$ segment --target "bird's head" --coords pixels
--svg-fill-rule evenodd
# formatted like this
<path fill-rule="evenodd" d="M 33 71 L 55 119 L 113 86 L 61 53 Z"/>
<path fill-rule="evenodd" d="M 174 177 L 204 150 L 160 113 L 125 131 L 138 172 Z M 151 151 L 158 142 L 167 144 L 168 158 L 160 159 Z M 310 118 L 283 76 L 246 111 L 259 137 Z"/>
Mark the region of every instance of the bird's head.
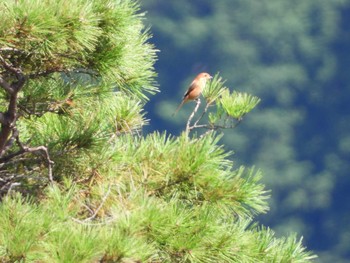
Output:
<path fill-rule="evenodd" d="M 213 78 L 211 75 L 205 72 L 201 72 L 203 73 L 198 74 L 197 78 L 208 80 Z"/>
<path fill-rule="evenodd" d="M 195 77 L 195 81 L 198 83 L 201 83 L 202 89 L 204 89 L 204 87 L 206 84 L 207 80 L 209 80 L 213 77 L 211 75 L 205 72 L 201 72 L 203 73 L 198 74 L 196 78 Z"/>

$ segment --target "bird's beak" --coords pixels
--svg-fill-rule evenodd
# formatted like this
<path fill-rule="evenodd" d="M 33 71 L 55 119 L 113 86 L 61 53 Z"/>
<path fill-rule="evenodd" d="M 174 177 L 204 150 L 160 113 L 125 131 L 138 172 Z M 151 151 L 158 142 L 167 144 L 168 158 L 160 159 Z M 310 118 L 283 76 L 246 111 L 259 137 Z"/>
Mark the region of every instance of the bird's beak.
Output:
<path fill-rule="evenodd" d="M 213 77 L 214 76 L 209 76 L 209 79 L 212 79 Z"/>

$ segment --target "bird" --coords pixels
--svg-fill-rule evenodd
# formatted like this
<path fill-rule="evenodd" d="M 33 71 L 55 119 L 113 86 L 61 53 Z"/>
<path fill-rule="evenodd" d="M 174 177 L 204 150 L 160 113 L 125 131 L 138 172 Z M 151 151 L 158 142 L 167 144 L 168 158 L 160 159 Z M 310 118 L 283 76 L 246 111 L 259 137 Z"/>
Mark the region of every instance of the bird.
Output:
<path fill-rule="evenodd" d="M 188 89 L 184 95 L 182 101 L 176 110 L 173 114 L 173 116 L 178 112 L 185 103 L 191 100 L 195 100 L 199 97 L 203 90 L 206 85 L 207 80 L 211 79 L 212 77 L 209 73 L 203 72 L 197 75 L 190 85 Z"/>

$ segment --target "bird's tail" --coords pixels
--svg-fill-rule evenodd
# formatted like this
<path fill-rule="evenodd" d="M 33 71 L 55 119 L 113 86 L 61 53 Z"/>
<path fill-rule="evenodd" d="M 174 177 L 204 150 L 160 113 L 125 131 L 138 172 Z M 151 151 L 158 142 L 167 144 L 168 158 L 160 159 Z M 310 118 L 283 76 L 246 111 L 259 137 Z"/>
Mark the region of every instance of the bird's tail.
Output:
<path fill-rule="evenodd" d="M 177 113 L 181 108 L 185 102 L 185 100 L 183 100 L 176 110 L 172 115 L 173 116 L 175 116 Z"/>

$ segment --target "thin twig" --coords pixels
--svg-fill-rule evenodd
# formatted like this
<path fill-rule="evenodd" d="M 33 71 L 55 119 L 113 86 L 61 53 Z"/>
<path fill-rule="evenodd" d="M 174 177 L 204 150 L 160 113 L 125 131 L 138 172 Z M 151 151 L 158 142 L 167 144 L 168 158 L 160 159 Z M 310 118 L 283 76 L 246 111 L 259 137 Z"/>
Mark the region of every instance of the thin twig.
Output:
<path fill-rule="evenodd" d="M 86 208 L 90 213 L 92 216 L 94 213 L 94 211 L 87 205 L 83 203 L 82 202 L 82 206 Z"/>
<path fill-rule="evenodd" d="M 190 124 L 196 112 L 197 112 L 201 102 L 199 97 L 198 99 L 197 97 L 196 101 L 196 105 L 187 122 L 186 129 L 186 133 L 188 134 L 190 130 Z"/>
<path fill-rule="evenodd" d="M 9 158 L 5 160 L 7 161 L 0 160 L 0 168 L 10 165 L 12 165 L 18 163 L 32 160 L 33 159 L 26 157 L 28 158 L 23 157 L 22 158 L 18 158 L 13 160 L 10 160 L 13 158 Z M 5 158 L 7 157 L 6 155 Z M 16 156 L 18 156 L 17 154 Z"/>
<path fill-rule="evenodd" d="M 13 135 L 15 139 L 17 144 L 20 148 L 20 150 L 10 156 L 7 156 L 7 160 L 8 160 L 14 157 L 28 152 L 33 153 L 40 151 L 44 153 L 44 156 L 47 163 L 48 171 L 48 176 L 51 183 L 53 183 L 52 168 L 52 166 L 54 163 L 50 158 L 47 147 L 43 146 L 31 147 L 25 146 L 20 140 L 18 131 L 15 126 L 13 129 Z"/>
<path fill-rule="evenodd" d="M 7 191 L 7 195 L 9 195 L 12 189 L 17 186 L 21 185 L 21 183 L 17 183 L 19 182 L 15 183 L 11 183 L 9 189 Z"/>
<path fill-rule="evenodd" d="M 36 147 L 26 147 L 24 148 L 25 152 L 29 152 L 34 153 L 32 152 L 42 151 L 44 153 L 45 159 L 47 162 L 48 172 L 48 176 L 51 183 L 53 183 L 52 166 L 54 163 L 50 158 L 47 147 L 43 146 L 40 146 Z"/>
<path fill-rule="evenodd" d="M 201 119 L 203 118 L 206 113 L 208 109 L 211 104 L 207 103 L 206 104 L 205 108 L 202 114 L 197 120 L 194 124 L 193 126 L 196 126 Z"/>
<path fill-rule="evenodd" d="M 191 127 L 191 122 L 195 114 L 198 110 L 200 104 L 200 100 L 199 97 L 196 101 L 197 103 L 187 122 L 186 129 L 186 133 L 188 134 L 191 130 L 201 128 L 211 130 L 203 135 L 204 136 L 207 134 L 211 131 L 221 129 L 233 129 L 237 127 L 240 123 L 242 119 L 243 118 L 237 119 L 236 123 L 230 125 L 226 124 L 226 120 L 223 125 L 215 124 L 198 124 L 201 119 L 202 121 L 202 119 L 207 112 L 211 104 L 209 103 L 206 104 L 205 108 L 199 118 L 195 121 L 193 125 Z"/>
<path fill-rule="evenodd" d="M 101 203 L 100 204 L 91 216 L 82 220 L 74 218 L 71 219 L 74 221 L 80 223 L 84 223 L 88 221 L 90 221 L 96 217 L 99 211 L 102 207 L 106 201 L 110 193 L 111 187 L 111 185 L 109 185 L 107 190 L 105 194 L 102 199 Z"/>
<path fill-rule="evenodd" d="M 19 49 L 8 47 L 2 47 L 1 49 L 0 47 L 0 52 L 1 52 L 5 54 L 20 54 L 27 55 L 27 56 L 31 54 L 31 52 Z"/>
<path fill-rule="evenodd" d="M 208 124 L 194 125 L 190 127 L 190 130 L 197 128 L 203 128 L 212 130 L 225 129 L 233 129 L 235 128 L 241 123 L 242 119 L 238 119 L 237 122 L 231 125 L 226 125 Z"/>
<path fill-rule="evenodd" d="M 12 153 L 0 158 L 0 164 L 8 163 L 10 160 L 17 156 L 19 156 L 25 153 L 25 151 L 21 149 L 22 150 L 20 150 L 16 152 Z"/>
<path fill-rule="evenodd" d="M 8 47 L 2 47 L 1 49 L 0 47 L 0 51 L 12 51 L 18 53 L 27 53 L 25 51 L 14 48 Z"/>
<path fill-rule="evenodd" d="M 73 217 L 71 217 L 72 220 L 77 223 L 90 226 L 99 226 L 109 224 L 115 221 L 117 219 L 113 217 L 112 217 L 107 220 L 100 222 L 95 223 L 87 222 L 83 220 L 78 219 Z"/>

